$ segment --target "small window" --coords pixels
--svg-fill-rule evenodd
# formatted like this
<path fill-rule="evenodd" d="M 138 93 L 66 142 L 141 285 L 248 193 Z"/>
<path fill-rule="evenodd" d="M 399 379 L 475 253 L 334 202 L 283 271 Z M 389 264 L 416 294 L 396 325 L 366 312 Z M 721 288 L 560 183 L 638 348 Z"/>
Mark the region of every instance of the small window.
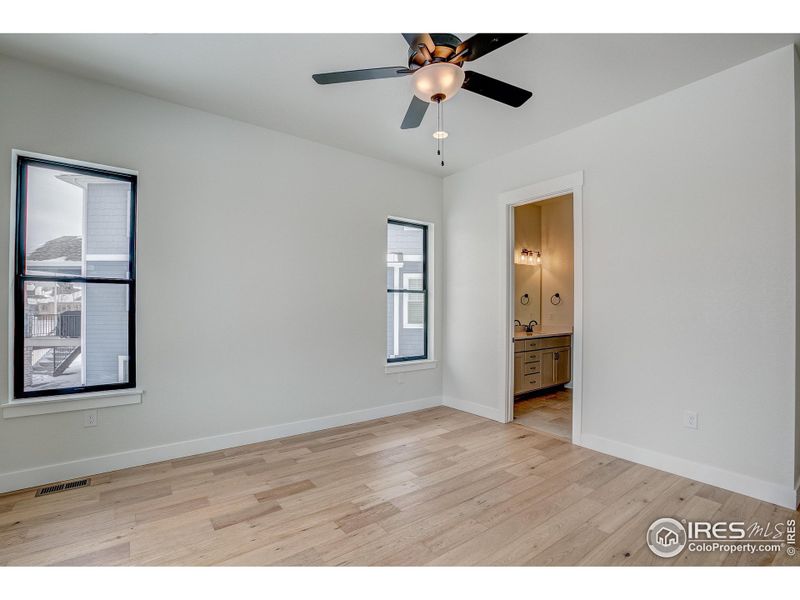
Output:
<path fill-rule="evenodd" d="M 388 225 L 387 262 L 387 362 L 396 362 L 428 359 L 428 309 L 427 260 L 428 229 L 426 225 L 389 219 Z"/>
<path fill-rule="evenodd" d="M 136 175 L 23 156 L 17 160 L 16 244 L 14 294 L 14 397 L 26 398 L 135 387 L 135 219 Z"/>

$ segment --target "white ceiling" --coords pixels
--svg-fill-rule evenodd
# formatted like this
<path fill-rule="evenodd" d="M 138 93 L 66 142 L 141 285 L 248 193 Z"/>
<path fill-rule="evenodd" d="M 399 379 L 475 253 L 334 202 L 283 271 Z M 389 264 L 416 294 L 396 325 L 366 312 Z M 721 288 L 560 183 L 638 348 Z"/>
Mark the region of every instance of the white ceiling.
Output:
<path fill-rule="evenodd" d="M 66 34 L 51 35 L 0 34 L 0 53 L 23 59 L 172 101 L 443 176 L 575 127 L 800 40 L 800 35 L 689 35 L 531 34 L 469 64 L 467 68 L 534 91 L 534 98 L 517 110 L 465 91 L 444 105 L 447 131 L 446 168 L 439 167 L 431 134 L 435 129 L 435 112 L 430 109 L 419 130 L 400 130 L 400 124 L 411 97 L 410 77 L 323 86 L 313 83 L 311 73 L 407 64 L 407 44 L 399 34 L 267 34 L 256 35 L 162 34 L 110 35 Z"/>

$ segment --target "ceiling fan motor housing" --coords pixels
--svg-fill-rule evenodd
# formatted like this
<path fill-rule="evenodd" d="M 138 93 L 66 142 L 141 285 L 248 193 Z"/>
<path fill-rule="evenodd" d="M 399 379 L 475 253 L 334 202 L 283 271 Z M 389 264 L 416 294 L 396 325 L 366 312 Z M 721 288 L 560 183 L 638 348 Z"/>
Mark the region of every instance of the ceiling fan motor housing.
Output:
<path fill-rule="evenodd" d="M 421 52 L 419 47 L 413 46 L 409 46 L 408 53 L 409 58 L 408 61 L 409 68 L 413 69 L 434 62 L 439 62 L 446 61 L 456 53 L 456 49 L 463 42 L 456 36 L 451 34 L 433 33 L 429 35 L 435 46 L 434 50 L 429 53 L 432 60 L 428 60 L 424 51 Z"/>

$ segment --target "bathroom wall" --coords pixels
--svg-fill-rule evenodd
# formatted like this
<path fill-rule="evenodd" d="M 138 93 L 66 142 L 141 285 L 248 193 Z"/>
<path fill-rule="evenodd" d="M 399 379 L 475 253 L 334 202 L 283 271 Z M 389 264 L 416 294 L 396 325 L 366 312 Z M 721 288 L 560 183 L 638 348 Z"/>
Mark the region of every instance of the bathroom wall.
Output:
<path fill-rule="evenodd" d="M 573 253 L 574 249 L 573 236 L 573 223 L 572 194 L 539 203 L 541 207 L 542 287 L 542 302 L 541 324 L 549 326 L 573 326 L 574 318 L 573 285 Z M 559 294 L 560 303 L 554 304 L 558 299 L 550 300 L 555 294 Z"/>
<path fill-rule="evenodd" d="M 526 325 L 532 320 L 541 321 L 541 266 L 515 264 L 515 319 Z M 520 256 L 523 248 L 530 250 L 540 250 L 542 242 L 542 209 L 539 203 L 532 203 L 514 208 L 515 248 L 515 262 Z M 521 298 L 524 294 L 528 294 L 528 305 L 522 304 Z"/>

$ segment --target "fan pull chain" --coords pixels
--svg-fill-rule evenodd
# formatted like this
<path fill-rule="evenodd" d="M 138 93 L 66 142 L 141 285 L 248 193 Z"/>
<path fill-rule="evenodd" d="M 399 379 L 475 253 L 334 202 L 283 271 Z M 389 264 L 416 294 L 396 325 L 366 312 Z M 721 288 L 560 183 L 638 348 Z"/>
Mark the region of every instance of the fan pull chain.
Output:
<path fill-rule="evenodd" d="M 435 100 L 437 104 L 437 134 L 443 133 L 443 108 L 441 102 L 441 98 L 436 98 Z M 437 156 L 441 156 L 441 166 L 444 167 L 444 138 L 440 135 L 436 135 L 437 145 Z"/>
<path fill-rule="evenodd" d="M 437 132 L 441 132 L 441 102 L 437 98 Z M 441 140 L 438 136 L 436 139 L 437 147 L 437 156 L 441 156 Z"/>
<path fill-rule="evenodd" d="M 441 100 L 439 104 L 440 114 L 440 122 L 439 131 L 444 131 L 444 118 L 443 109 L 441 105 Z M 444 159 L 444 149 L 445 139 L 444 137 L 440 139 L 441 149 L 441 167 L 444 167 L 445 164 Z"/>

